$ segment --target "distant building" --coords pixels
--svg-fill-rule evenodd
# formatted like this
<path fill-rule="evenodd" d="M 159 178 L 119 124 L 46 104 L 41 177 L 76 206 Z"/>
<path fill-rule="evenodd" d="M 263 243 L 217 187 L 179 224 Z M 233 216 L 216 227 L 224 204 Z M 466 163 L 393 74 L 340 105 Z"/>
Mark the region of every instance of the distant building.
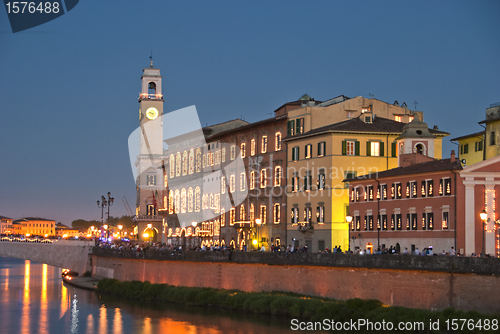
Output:
<path fill-rule="evenodd" d="M 460 161 L 463 167 L 471 165 L 484 160 L 485 155 L 484 144 L 484 136 L 486 132 L 482 131 L 471 134 L 451 139 L 450 141 L 454 141 L 458 142 L 459 146 L 459 154 L 458 158 Z"/>
<path fill-rule="evenodd" d="M 27 217 L 17 220 L 13 221 L 13 234 L 22 234 L 26 236 L 42 236 L 42 237 L 55 235 L 55 221 L 48 219 L 36 217 Z"/>
<path fill-rule="evenodd" d="M 80 231 L 77 229 L 72 229 L 67 226 L 62 224 L 63 223 L 57 223 L 55 227 L 55 234 L 57 237 L 64 238 L 72 238 L 77 237 L 80 235 Z"/>
<path fill-rule="evenodd" d="M 13 219 L 4 216 L 0 216 L 0 234 L 12 234 L 12 223 Z"/>
<path fill-rule="evenodd" d="M 496 156 L 500 155 L 500 103 L 490 104 L 490 108 L 486 109 L 486 119 L 478 123 L 481 124 L 486 124 L 485 135 L 485 160 L 489 159 Z"/>

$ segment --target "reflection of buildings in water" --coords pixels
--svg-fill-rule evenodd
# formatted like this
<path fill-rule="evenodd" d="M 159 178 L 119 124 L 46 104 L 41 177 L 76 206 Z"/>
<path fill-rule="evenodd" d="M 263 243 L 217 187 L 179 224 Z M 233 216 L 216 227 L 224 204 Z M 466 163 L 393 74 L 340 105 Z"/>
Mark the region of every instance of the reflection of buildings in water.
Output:
<path fill-rule="evenodd" d="M 30 323 L 30 295 L 29 296 L 30 273 L 31 265 L 29 260 L 25 260 L 24 284 L 23 302 L 21 322 L 22 333 L 29 333 Z"/>
<path fill-rule="evenodd" d="M 115 308 L 115 311 L 113 325 L 113 333 L 116 334 L 122 334 L 123 332 L 122 317 L 120 308 Z"/>
<path fill-rule="evenodd" d="M 78 315 L 79 311 L 78 306 L 78 300 L 76 292 L 73 296 L 71 312 L 71 334 L 77 333 L 78 331 L 78 321 L 79 323 Z"/>
<path fill-rule="evenodd" d="M 47 264 L 42 264 L 42 288 L 41 292 L 40 311 L 40 318 L 38 322 L 40 331 L 40 333 L 48 333 L 48 312 L 47 289 L 47 280 L 48 268 Z"/>
<path fill-rule="evenodd" d="M 92 314 L 89 314 L 87 317 L 87 327 L 86 334 L 93 334 L 94 332 L 94 319 Z"/>
<path fill-rule="evenodd" d="M 102 304 L 99 310 L 99 333 L 106 333 L 107 331 L 107 321 L 106 308 L 104 304 Z"/>

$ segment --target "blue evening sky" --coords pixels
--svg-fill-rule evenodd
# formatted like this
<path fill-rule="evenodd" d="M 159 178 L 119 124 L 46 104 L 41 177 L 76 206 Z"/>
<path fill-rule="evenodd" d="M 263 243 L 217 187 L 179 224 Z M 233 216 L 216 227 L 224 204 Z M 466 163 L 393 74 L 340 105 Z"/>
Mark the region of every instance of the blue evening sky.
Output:
<path fill-rule="evenodd" d="M 11 217 L 40 216 L 70 224 L 74 219 L 101 219 L 95 202 L 109 190 L 116 199 L 110 214 L 114 216 L 127 214 L 121 199 L 125 195 L 133 210 L 135 206 L 135 186 L 128 158 L 127 137 L 138 125 L 138 98 L 142 69 L 149 65 L 149 50 L 153 49 L 154 65 L 162 70 L 166 112 L 196 104 L 202 126 L 241 117 L 250 122 L 269 117 L 277 107 L 306 93 L 318 100 L 325 100 L 343 94 L 350 97 L 373 95 L 381 101 L 407 103 L 412 110 L 416 99 L 428 125 L 452 133 L 444 141 L 444 157 L 455 147 L 448 139 L 482 130 L 477 122 L 484 119 L 485 109 L 500 99 L 500 1 L 212 1 L 154 1 L 82 0 L 74 9 L 56 20 L 23 32 L 12 34 L 5 9 L 0 8 L 0 94 L 1 98 L 0 163 L 0 215 Z"/>

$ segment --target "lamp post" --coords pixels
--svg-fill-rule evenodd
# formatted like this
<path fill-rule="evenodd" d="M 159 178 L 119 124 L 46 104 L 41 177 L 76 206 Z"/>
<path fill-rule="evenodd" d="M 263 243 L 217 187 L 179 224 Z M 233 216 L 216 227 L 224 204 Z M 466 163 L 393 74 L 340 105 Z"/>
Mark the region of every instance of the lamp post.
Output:
<path fill-rule="evenodd" d="M 105 197 L 103 196 L 101 196 L 101 201 L 98 200 L 97 203 L 98 208 L 101 208 L 101 225 L 105 224 L 104 223 L 103 217 L 104 209 L 107 205 L 107 201 Z"/>
<path fill-rule="evenodd" d="M 110 196 L 112 194 L 109 192 L 107 193 L 108 197 L 107 201 L 108 203 L 108 225 L 110 225 L 110 206 L 113 205 L 114 199 L 114 198 Z M 107 234 L 107 240 L 109 237 L 109 228 Z"/>
<path fill-rule="evenodd" d="M 347 216 L 346 214 L 346 222 L 349 224 L 351 224 L 353 219 L 353 215 L 352 217 L 349 213 Z M 349 249 L 347 250 L 350 250 L 350 237 L 349 240 Z"/>
<path fill-rule="evenodd" d="M 193 232 L 193 237 L 198 237 L 198 235 L 195 235 L 196 231 L 197 222 L 195 221 L 192 222 Z M 193 246 L 196 246 L 196 239 L 193 240 L 195 240 L 195 245 Z"/>
<path fill-rule="evenodd" d="M 480 217 L 483 223 L 482 225 L 483 229 L 483 233 L 482 248 L 482 252 L 481 257 L 485 258 L 485 229 L 487 217 L 487 213 L 486 213 L 485 209 L 483 209 L 480 214 Z"/>
<path fill-rule="evenodd" d="M 119 237 L 121 241 L 122 234 L 123 225 L 122 227 L 122 225 L 118 225 L 119 233 Z"/>
<path fill-rule="evenodd" d="M 257 248 L 259 248 L 258 245 L 259 235 L 259 231 L 261 223 L 262 222 L 260 218 L 256 218 L 255 221 L 255 222 L 257 226 L 256 230 L 257 232 Z"/>

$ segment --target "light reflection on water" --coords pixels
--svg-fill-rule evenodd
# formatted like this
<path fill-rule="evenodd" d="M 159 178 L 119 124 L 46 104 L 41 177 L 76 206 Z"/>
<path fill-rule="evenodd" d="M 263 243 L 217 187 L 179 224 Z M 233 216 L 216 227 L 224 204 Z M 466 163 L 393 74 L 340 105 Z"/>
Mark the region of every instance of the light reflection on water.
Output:
<path fill-rule="evenodd" d="M 7 334 L 56 334 L 60 333 L 113 334 L 129 333 L 140 334 L 172 333 L 189 334 L 227 334 L 238 333 L 247 334 L 268 333 L 279 334 L 292 332 L 287 321 L 236 314 L 227 315 L 226 311 L 194 309 L 188 309 L 176 306 L 147 307 L 106 298 L 100 298 L 96 293 L 63 285 L 61 277 L 61 269 L 38 263 L 5 257 L 0 257 L 0 332 Z"/>

